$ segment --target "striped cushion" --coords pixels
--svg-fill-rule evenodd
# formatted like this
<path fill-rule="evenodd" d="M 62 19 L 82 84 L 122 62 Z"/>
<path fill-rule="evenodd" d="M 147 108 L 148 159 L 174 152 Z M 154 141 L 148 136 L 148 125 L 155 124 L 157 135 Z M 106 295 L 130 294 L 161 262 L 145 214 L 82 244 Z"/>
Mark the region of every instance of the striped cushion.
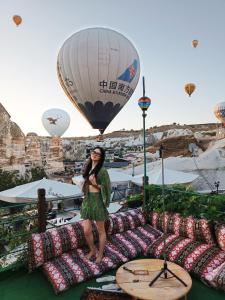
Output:
<path fill-rule="evenodd" d="M 52 258 L 59 256 L 63 253 L 86 245 L 86 241 L 82 224 L 84 222 L 80 221 L 73 224 L 69 224 L 61 227 L 48 230 L 43 233 L 38 233 L 32 234 L 30 239 L 28 241 L 28 250 L 29 270 L 31 271 L 40 266 L 47 261 Z M 98 238 L 95 224 L 93 222 L 93 228 L 94 240 L 97 240 Z"/>
<path fill-rule="evenodd" d="M 145 225 L 147 221 L 144 214 L 139 210 L 138 209 L 134 209 L 124 212 L 120 212 L 115 214 L 111 214 L 108 219 L 106 223 L 106 231 L 108 235 L 124 232 L 128 230 L 136 228 L 142 225 Z"/>
<path fill-rule="evenodd" d="M 180 214 L 176 213 L 172 213 L 164 212 L 166 213 L 150 212 L 150 224 L 155 228 L 164 232 L 178 235 L 189 238 L 193 240 L 201 241 L 205 243 L 212 244 L 216 244 L 215 238 L 213 234 L 213 224 L 209 221 L 205 219 L 196 219 L 191 216 L 185 218 L 180 216 Z"/>
<path fill-rule="evenodd" d="M 215 227 L 215 232 L 218 246 L 219 246 L 221 250 L 225 251 L 225 224 L 217 224 Z"/>
<path fill-rule="evenodd" d="M 215 269 L 225 261 L 225 251 L 221 251 L 219 248 L 209 244 L 203 243 L 179 236 L 176 235 L 166 234 L 157 239 L 149 248 L 147 252 L 149 255 L 158 258 L 163 257 L 163 253 L 165 252 L 168 260 L 178 264 L 185 268 L 189 272 L 191 272 L 199 277 L 204 277 L 205 274 Z"/>
<path fill-rule="evenodd" d="M 61 256 L 47 262 L 42 266 L 42 269 L 47 276 L 53 287 L 56 294 L 66 290 L 71 286 L 77 284 L 81 282 L 97 276 L 111 269 L 115 268 L 121 264 L 126 262 L 127 258 L 123 255 L 114 249 L 110 242 L 107 242 L 104 252 L 104 256 L 100 264 L 91 261 L 85 257 L 88 251 L 87 249 L 77 249 L 70 252 L 64 253 Z"/>
<path fill-rule="evenodd" d="M 177 213 L 169 214 L 168 212 L 162 213 L 155 212 L 151 212 L 150 215 L 150 224 L 155 228 L 163 232 L 165 231 L 168 233 L 173 233 L 179 235 L 179 230 L 182 219 L 182 217 Z"/>
<path fill-rule="evenodd" d="M 209 272 L 205 274 L 205 278 L 204 276 L 206 282 L 213 287 L 220 289 L 222 289 L 225 293 L 225 262 L 212 271 Z"/>
<path fill-rule="evenodd" d="M 147 224 L 146 225 L 138 227 L 138 228 L 121 233 L 118 233 L 111 236 L 109 236 L 109 240 L 114 246 L 117 250 L 128 258 L 131 259 L 137 257 L 135 256 L 146 254 L 146 252 L 150 245 L 160 236 L 161 236 L 161 232 L 155 229 L 151 226 L 151 225 Z"/>

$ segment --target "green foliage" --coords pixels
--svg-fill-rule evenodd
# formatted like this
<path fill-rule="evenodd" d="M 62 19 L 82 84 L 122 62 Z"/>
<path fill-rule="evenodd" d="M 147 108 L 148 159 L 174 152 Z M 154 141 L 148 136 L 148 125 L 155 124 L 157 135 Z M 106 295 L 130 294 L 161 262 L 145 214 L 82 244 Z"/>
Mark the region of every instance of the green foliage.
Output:
<path fill-rule="evenodd" d="M 171 212 L 175 212 L 179 213 L 183 216 L 187 216 L 192 215 L 197 218 L 205 217 L 210 220 L 219 221 L 225 221 L 225 199 L 224 195 L 206 195 L 195 193 L 191 190 L 182 185 L 174 185 L 173 188 L 169 188 L 165 187 L 163 193 L 162 187 L 152 185 L 147 187 L 148 199 L 146 205 L 143 209 L 147 212 L 153 210 L 161 212 L 164 210 L 163 203 L 165 206 L 165 211 Z"/>
<path fill-rule="evenodd" d="M 31 169 L 31 176 L 28 176 L 27 174 L 24 176 L 20 175 L 17 171 L 7 171 L 0 169 L 0 191 L 3 191 L 26 183 L 31 182 L 42 179 L 43 177 L 47 177 L 47 176 L 43 168 L 39 167 L 37 167 Z"/>
<path fill-rule="evenodd" d="M 143 197 L 143 195 L 141 194 L 136 194 L 134 195 L 130 195 L 126 198 L 127 202 L 136 201 L 142 201 Z"/>
<path fill-rule="evenodd" d="M 0 191 L 6 190 L 14 187 L 18 185 L 23 184 L 28 182 L 28 180 L 27 178 L 22 176 L 16 171 L 7 171 L 0 169 Z"/>
<path fill-rule="evenodd" d="M 33 181 L 39 180 L 45 178 L 43 177 L 47 178 L 47 176 L 44 169 L 41 167 L 35 167 L 37 168 L 32 168 L 31 171 L 31 181 L 30 179 L 31 183 Z"/>
<path fill-rule="evenodd" d="M 125 206 L 132 208 L 139 207 L 142 205 L 143 195 L 141 194 L 133 194 L 135 195 L 131 195 L 127 196 L 125 203 L 124 201 Z"/>

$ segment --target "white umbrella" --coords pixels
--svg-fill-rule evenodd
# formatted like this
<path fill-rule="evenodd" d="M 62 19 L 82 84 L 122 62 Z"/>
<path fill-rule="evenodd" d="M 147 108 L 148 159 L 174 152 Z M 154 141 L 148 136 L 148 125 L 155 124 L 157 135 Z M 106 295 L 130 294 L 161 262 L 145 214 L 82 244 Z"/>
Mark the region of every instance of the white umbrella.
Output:
<path fill-rule="evenodd" d="M 186 173 L 184 172 L 167 169 L 165 167 L 164 172 L 164 184 L 167 185 L 189 183 L 195 180 L 199 175 L 198 175 L 191 173 Z M 160 168 L 161 169 L 153 170 L 147 173 L 147 175 L 149 178 L 149 183 L 151 184 L 162 185 L 162 169 Z M 139 185 L 142 185 L 143 179 L 142 181 L 143 174 L 132 177 L 134 178 L 131 181 Z"/>
<path fill-rule="evenodd" d="M 116 183 L 127 182 L 131 181 L 134 178 L 130 175 L 122 172 L 117 171 L 113 169 L 109 169 L 107 170 L 110 178 L 110 182 L 112 183 Z M 84 180 L 82 175 L 78 176 L 75 176 L 72 178 L 73 182 L 79 186 L 81 186 Z"/>
<path fill-rule="evenodd" d="M 13 203 L 21 203 L 32 202 L 37 200 L 37 189 L 46 189 L 46 200 L 63 199 L 76 197 L 80 197 L 83 195 L 79 187 L 71 184 L 63 183 L 53 180 L 51 180 L 44 178 L 43 179 L 29 183 L 25 184 L 0 192 L 0 200 Z"/>

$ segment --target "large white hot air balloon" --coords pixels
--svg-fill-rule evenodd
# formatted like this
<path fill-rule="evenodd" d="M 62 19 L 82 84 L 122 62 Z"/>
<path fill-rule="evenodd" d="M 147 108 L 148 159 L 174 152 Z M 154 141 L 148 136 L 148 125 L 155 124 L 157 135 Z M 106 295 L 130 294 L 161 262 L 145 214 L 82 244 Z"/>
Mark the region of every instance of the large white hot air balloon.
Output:
<path fill-rule="evenodd" d="M 69 114 L 65 111 L 61 109 L 53 108 L 54 109 L 50 109 L 44 112 L 42 116 L 42 123 L 44 127 L 51 136 L 61 137 L 60 136 L 66 131 L 69 126 L 70 122 L 70 118 Z"/>
<path fill-rule="evenodd" d="M 132 95 L 138 82 L 140 73 L 140 65 L 138 53 L 130 41 L 123 35 L 113 30 L 104 28 L 89 28 L 73 34 L 70 38 L 66 40 L 59 52 L 57 64 L 57 68 L 59 80 L 66 94 L 75 106 L 95 129 L 99 129 L 102 134 L 106 128 L 113 119 L 123 107 Z"/>

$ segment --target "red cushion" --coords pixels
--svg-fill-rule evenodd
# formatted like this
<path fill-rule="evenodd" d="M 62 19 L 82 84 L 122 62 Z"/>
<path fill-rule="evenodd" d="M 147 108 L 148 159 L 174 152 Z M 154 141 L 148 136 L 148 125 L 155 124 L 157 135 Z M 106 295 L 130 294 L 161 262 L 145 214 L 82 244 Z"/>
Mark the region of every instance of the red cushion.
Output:
<path fill-rule="evenodd" d="M 220 249 L 225 251 L 225 224 L 219 224 L 215 226 L 215 232 L 218 245 L 220 248 Z"/>
<path fill-rule="evenodd" d="M 81 282 L 97 276 L 126 262 L 128 259 L 120 253 L 107 241 L 105 248 L 103 258 L 100 264 L 98 264 L 86 258 L 87 249 L 77 249 L 70 252 L 64 253 L 61 256 L 47 262 L 42 266 L 42 269 L 47 276 L 53 287 L 56 294 L 66 290 L 71 286 L 77 284 Z"/>
<path fill-rule="evenodd" d="M 225 293 L 225 262 L 212 271 L 209 271 L 209 272 L 205 274 L 204 278 L 207 283 L 213 287 L 224 290 Z"/>

